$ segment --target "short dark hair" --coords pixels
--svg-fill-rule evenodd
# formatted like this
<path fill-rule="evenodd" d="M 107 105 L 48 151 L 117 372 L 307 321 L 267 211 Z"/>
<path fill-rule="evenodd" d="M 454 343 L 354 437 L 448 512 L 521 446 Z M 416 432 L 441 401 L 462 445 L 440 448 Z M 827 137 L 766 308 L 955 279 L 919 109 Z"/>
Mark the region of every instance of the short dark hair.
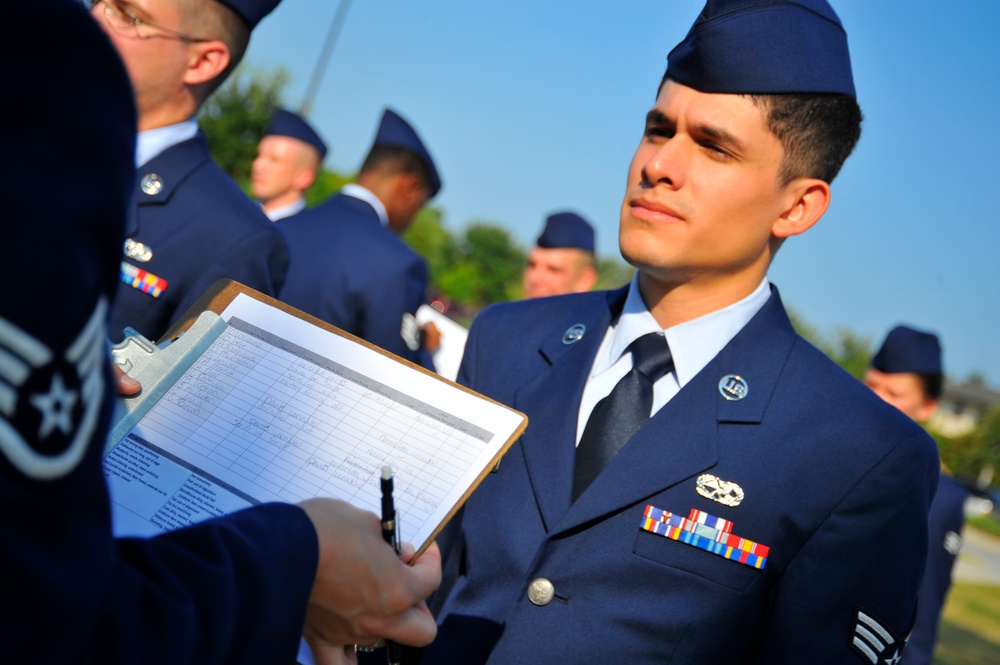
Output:
<path fill-rule="evenodd" d="M 943 390 L 943 375 L 939 373 L 916 373 L 922 384 L 926 395 L 936 401 L 940 398 Z"/>
<path fill-rule="evenodd" d="M 230 52 L 230 60 L 225 70 L 211 81 L 205 84 L 205 99 L 224 82 L 243 59 L 250 40 L 251 28 L 237 13 L 223 3 L 216 0 L 182 0 L 179 4 L 184 28 L 199 38 L 220 40 L 226 44 Z"/>
<path fill-rule="evenodd" d="M 825 93 L 805 94 L 781 93 L 777 94 L 750 94 L 744 95 L 764 112 L 766 125 L 782 144 L 784 155 L 780 176 L 783 186 L 799 177 L 817 178 L 831 184 L 861 136 L 862 112 L 855 98 L 846 95 Z M 657 96 L 669 78 L 665 72 L 657 90 Z"/>
<path fill-rule="evenodd" d="M 755 94 L 746 96 L 764 112 L 766 126 L 780 141 L 785 151 L 781 171 L 782 184 L 787 184 L 798 177 L 817 178 L 831 184 L 858 142 L 861 133 L 862 113 L 854 97 L 837 94 Z"/>
<path fill-rule="evenodd" d="M 426 191 L 430 192 L 432 188 L 430 170 L 422 159 L 415 153 L 407 149 L 394 146 L 374 145 L 362 164 L 360 172 L 381 171 L 389 173 L 408 173 L 417 175 Z"/>

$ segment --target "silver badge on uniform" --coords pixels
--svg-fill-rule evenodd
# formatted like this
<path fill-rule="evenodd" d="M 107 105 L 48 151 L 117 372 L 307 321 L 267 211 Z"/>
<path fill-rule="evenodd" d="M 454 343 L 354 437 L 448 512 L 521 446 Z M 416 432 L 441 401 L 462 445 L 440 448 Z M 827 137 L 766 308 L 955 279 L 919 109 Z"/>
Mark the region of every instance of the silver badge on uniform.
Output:
<path fill-rule="evenodd" d="M 712 474 L 702 474 L 696 480 L 696 490 L 698 494 L 704 497 L 730 507 L 738 507 L 744 498 L 744 491 L 739 485 L 733 482 L 723 480 Z"/>
<path fill-rule="evenodd" d="M 855 624 L 850 647 L 871 665 L 898 665 L 901 658 L 901 650 L 903 646 L 887 626 L 866 611 L 858 608 L 855 615 Z"/>
<path fill-rule="evenodd" d="M 137 242 L 131 238 L 124 242 L 123 250 L 125 255 L 139 262 L 146 262 L 150 261 L 153 255 L 152 250 L 150 247 L 141 242 Z"/>
<path fill-rule="evenodd" d="M 164 185 L 163 182 L 157 174 L 153 173 L 145 174 L 140 182 L 140 187 L 145 194 L 152 196 L 159 194 L 162 190 Z"/>
<path fill-rule="evenodd" d="M 575 324 L 566 331 L 562 339 L 563 344 L 570 345 L 575 343 L 581 339 L 584 335 L 586 328 L 584 324 Z"/>
<path fill-rule="evenodd" d="M 733 401 L 738 401 L 744 399 L 748 394 L 749 389 L 746 381 L 741 377 L 737 375 L 726 375 L 720 381 L 718 385 L 719 392 L 726 400 Z"/>

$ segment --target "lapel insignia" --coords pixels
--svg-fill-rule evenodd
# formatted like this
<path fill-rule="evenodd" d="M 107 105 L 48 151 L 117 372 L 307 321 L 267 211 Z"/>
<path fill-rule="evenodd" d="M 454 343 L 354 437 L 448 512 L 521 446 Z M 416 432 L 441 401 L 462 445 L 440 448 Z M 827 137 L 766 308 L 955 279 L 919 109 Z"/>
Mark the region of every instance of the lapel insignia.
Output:
<path fill-rule="evenodd" d="M 642 529 L 758 569 L 765 567 L 770 548 L 732 533 L 733 523 L 692 508 L 687 519 L 647 504 L 643 513 Z"/>
<path fill-rule="evenodd" d="M 146 262 L 150 261 L 153 255 L 151 248 L 143 243 L 134 241 L 131 237 L 125 241 L 123 249 L 124 254 L 130 258 L 139 262 Z"/>
<path fill-rule="evenodd" d="M 851 647 L 860 655 L 872 665 L 883 663 L 891 665 L 898 665 L 901 659 L 901 650 L 903 646 L 888 628 L 870 614 L 857 607 Z"/>
<path fill-rule="evenodd" d="M 124 261 L 121 262 L 120 275 L 121 281 L 155 298 L 159 297 L 167 287 L 168 282 L 164 279 L 130 264 Z"/>
<path fill-rule="evenodd" d="M 732 401 L 738 401 L 744 399 L 747 395 L 749 390 L 747 382 L 741 377 L 737 375 L 726 375 L 720 381 L 718 385 L 720 394 L 727 400 Z"/>
<path fill-rule="evenodd" d="M 106 300 L 101 297 L 89 319 L 69 347 L 61 355 L 9 321 L 0 317 L 0 354 L 5 359 L 0 364 L 0 451 L 23 475 L 37 479 L 56 479 L 71 473 L 82 459 L 97 425 L 104 393 Z"/>
<path fill-rule="evenodd" d="M 575 343 L 581 339 L 584 335 L 586 328 L 584 324 L 575 324 L 566 331 L 562 339 L 562 343 L 566 345 L 570 345 Z"/>
<path fill-rule="evenodd" d="M 164 187 L 164 183 L 156 173 L 148 173 L 141 178 L 140 187 L 144 193 L 150 196 L 154 196 L 160 193 Z"/>
<path fill-rule="evenodd" d="M 741 504 L 744 497 L 744 490 L 737 484 L 729 481 L 725 481 L 711 474 L 702 474 L 696 480 L 696 490 L 699 495 L 729 507 L 735 507 Z"/>

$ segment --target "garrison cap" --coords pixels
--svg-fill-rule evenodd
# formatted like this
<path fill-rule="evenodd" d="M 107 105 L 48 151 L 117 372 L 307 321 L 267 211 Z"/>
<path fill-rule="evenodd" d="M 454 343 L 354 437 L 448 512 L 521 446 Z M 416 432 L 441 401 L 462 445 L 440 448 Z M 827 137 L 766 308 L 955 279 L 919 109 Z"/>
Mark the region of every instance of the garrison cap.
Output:
<path fill-rule="evenodd" d="M 707 0 L 704 8 L 684 40 L 668 54 L 667 77 L 700 92 L 742 94 L 830 93 L 856 97 L 846 33 L 837 15 L 826 0 Z"/>
<path fill-rule="evenodd" d="M 327 146 L 315 130 L 300 115 L 284 109 L 276 109 L 269 125 L 264 135 L 287 136 L 304 142 L 314 147 L 319 153 L 321 159 L 325 157 L 327 150 Z"/>
<path fill-rule="evenodd" d="M 431 185 L 428 198 L 435 196 L 441 188 L 441 181 L 431 156 L 416 132 L 405 120 L 392 110 L 387 108 L 384 112 L 374 141 L 374 146 L 392 147 L 405 149 L 417 155 L 426 166 L 430 175 Z"/>
<path fill-rule="evenodd" d="M 559 212 L 551 215 L 547 218 L 545 228 L 536 241 L 537 246 L 544 248 L 574 248 L 583 250 L 595 254 L 595 240 L 593 227 L 582 217 L 572 212 Z"/>
<path fill-rule="evenodd" d="M 874 369 L 886 373 L 942 374 L 941 349 L 937 335 L 901 325 L 891 330 L 877 353 L 872 360 L 871 365 Z"/>
<path fill-rule="evenodd" d="M 251 30 L 266 16 L 278 6 L 280 0 L 217 0 L 217 1 L 233 10 L 237 15 L 241 17 Z"/>

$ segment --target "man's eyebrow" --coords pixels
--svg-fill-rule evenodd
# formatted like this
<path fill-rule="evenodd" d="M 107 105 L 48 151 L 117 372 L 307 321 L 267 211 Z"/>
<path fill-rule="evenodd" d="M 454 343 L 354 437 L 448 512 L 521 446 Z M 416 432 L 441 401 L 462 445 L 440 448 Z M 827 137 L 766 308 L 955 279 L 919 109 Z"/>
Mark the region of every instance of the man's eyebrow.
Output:
<path fill-rule="evenodd" d="M 700 124 L 693 127 L 694 133 L 702 135 L 707 137 L 723 146 L 729 147 L 734 150 L 741 153 L 746 152 L 746 147 L 743 141 L 730 132 L 718 126 L 706 124 Z"/>
<path fill-rule="evenodd" d="M 657 109 L 651 109 L 646 116 L 646 125 L 657 124 L 670 124 L 667 116 Z"/>

